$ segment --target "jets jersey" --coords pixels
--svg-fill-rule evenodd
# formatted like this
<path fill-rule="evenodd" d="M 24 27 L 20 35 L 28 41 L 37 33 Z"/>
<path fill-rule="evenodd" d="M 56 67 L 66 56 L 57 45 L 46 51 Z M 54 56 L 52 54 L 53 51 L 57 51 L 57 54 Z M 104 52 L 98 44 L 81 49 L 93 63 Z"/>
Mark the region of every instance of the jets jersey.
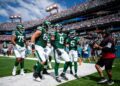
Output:
<path fill-rule="evenodd" d="M 76 37 L 72 38 L 68 38 L 66 41 L 69 45 L 69 50 L 77 50 L 77 46 L 79 39 Z"/>
<path fill-rule="evenodd" d="M 65 40 L 67 36 L 65 33 L 60 33 L 56 32 L 54 33 L 55 39 L 55 47 L 58 48 L 64 49 L 65 47 L 64 42 L 65 44 Z"/>
<path fill-rule="evenodd" d="M 12 35 L 16 36 L 16 41 L 15 39 L 16 43 L 17 44 L 22 47 L 23 47 L 26 45 L 24 44 L 25 40 L 25 32 L 21 33 L 18 31 L 13 31 L 13 34 Z"/>
<path fill-rule="evenodd" d="M 41 35 L 36 39 L 35 44 L 40 46 L 44 48 L 46 47 L 48 39 L 48 34 L 46 32 L 45 28 L 41 27 L 36 29 L 40 31 L 41 31 Z"/>

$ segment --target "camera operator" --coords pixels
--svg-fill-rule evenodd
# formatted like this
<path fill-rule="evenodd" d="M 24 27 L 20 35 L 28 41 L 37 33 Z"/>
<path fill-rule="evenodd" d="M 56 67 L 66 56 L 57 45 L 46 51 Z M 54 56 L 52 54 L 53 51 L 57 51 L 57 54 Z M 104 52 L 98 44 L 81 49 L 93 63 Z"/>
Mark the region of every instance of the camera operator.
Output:
<path fill-rule="evenodd" d="M 114 81 L 112 79 L 112 65 L 115 58 L 116 58 L 115 53 L 115 44 L 114 39 L 110 36 L 110 32 L 106 31 L 105 30 L 102 34 L 103 39 L 100 44 L 99 46 L 96 42 L 93 47 L 94 48 L 96 48 L 102 50 L 101 56 L 102 55 L 98 61 L 95 66 L 101 78 L 101 79 L 98 83 L 100 84 L 108 82 L 106 83 L 109 85 L 113 85 L 114 83 Z M 105 66 L 105 70 L 107 74 L 109 79 L 108 80 L 104 77 L 101 67 L 102 67 Z"/>

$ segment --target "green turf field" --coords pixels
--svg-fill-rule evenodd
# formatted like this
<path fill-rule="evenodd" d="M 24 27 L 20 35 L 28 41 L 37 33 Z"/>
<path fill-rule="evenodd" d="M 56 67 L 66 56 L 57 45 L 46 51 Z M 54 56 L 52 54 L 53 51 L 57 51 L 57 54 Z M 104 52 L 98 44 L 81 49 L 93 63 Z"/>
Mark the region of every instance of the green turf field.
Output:
<path fill-rule="evenodd" d="M 10 76 L 13 68 L 15 59 L 14 58 L 6 57 L 0 57 L 0 77 L 6 76 Z M 25 60 L 25 72 L 27 73 L 32 71 L 32 67 L 35 63 L 36 61 L 29 60 Z M 18 66 L 18 70 L 17 73 L 19 73 L 20 66 L 19 68 Z"/>
<path fill-rule="evenodd" d="M 16 58 L 6 57 L 0 57 L 0 77 L 9 76 L 11 76 L 12 70 L 14 65 L 15 59 Z M 24 65 L 25 69 L 25 73 L 28 73 L 33 71 L 33 69 L 32 69 L 34 64 L 37 62 L 33 60 L 25 60 L 25 64 Z M 20 66 L 16 69 L 18 69 L 17 72 L 18 75 L 20 71 Z M 60 64 L 60 67 L 63 67 L 63 64 Z M 52 64 L 54 68 L 54 63 L 52 63 Z"/>
<path fill-rule="evenodd" d="M 67 83 L 60 84 L 59 86 L 107 86 L 107 84 L 103 84 L 101 85 L 96 83 L 99 79 L 99 75 L 96 73 L 90 75 L 89 76 L 83 77 L 82 78 L 67 82 Z M 116 59 L 114 62 L 113 73 L 113 79 L 115 82 L 115 84 L 111 86 L 120 86 L 120 59 Z M 104 70 L 105 77 L 106 76 L 107 76 L 105 72 Z"/>

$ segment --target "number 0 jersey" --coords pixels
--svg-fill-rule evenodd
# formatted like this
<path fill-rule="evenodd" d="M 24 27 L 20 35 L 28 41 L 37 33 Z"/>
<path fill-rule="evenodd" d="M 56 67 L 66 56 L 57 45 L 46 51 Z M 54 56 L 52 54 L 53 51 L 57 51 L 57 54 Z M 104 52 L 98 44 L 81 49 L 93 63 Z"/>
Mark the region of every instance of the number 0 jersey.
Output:
<path fill-rule="evenodd" d="M 67 36 L 65 33 L 60 33 L 56 32 L 54 33 L 55 39 L 55 47 L 58 48 L 64 49 L 65 45 L 64 46 L 65 40 Z"/>

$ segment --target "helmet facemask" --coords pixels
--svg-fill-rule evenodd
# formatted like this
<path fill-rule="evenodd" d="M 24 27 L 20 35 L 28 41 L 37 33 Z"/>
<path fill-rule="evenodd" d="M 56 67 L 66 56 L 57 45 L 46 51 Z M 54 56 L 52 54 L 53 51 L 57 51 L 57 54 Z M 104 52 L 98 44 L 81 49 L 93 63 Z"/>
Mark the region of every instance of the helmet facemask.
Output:
<path fill-rule="evenodd" d="M 70 31 L 69 36 L 70 38 L 74 38 L 76 35 L 76 31 Z"/>
<path fill-rule="evenodd" d="M 43 25 L 46 30 L 49 31 L 47 30 L 52 28 L 51 22 L 47 21 L 44 21 Z"/>
<path fill-rule="evenodd" d="M 26 30 L 25 29 L 23 25 L 22 24 L 18 24 L 20 25 L 16 25 L 18 26 L 16 27 L 19 32 L 22 33 Z"/>
<path fill-rule="evenodd" d="M 58 32 L 62 33 L 63 29 L 63 26 L 61 24 L 57 24 L 54 26 L 57 31 Z"/>

